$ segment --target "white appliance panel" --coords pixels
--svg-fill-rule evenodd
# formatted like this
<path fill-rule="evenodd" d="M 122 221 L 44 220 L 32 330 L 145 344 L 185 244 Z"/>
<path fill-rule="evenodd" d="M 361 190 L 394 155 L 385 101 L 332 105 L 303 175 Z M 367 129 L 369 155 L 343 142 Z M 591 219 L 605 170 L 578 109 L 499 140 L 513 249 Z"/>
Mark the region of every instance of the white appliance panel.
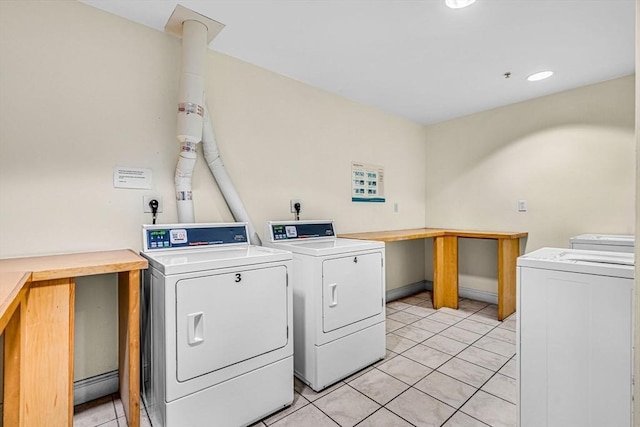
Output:
<path fill-rule="evenodd" d="M 593 243 L 571 242 L 571 248 L 574 249 L 588 250 L 597 251 L 607 251 L 629 253 L 634 253 L 634 246 L 623 245 L 607 244 L 597 243 Z"/>
<path fill-rule="evenodd" d="M 287 272 L 284 266 L 255 269 L 239 269 L 230 273 L 205 276 L 180 280 L 176 284 L 176 315 L 177 377 L 178 381 L 185 381 L 226 367 L 265 353 L 284 347 L 288 341 Z"/>
<path fill-rule="evenodd" d="M 383 358 L 385 354 L 385 277 L 384 268 L 385 246 L 383 242 L 336 238 L 332 221 L 272 221 L 265 224 L 264 245 L 292 252 L 294 263 L 292 271 L 294 368 L 296 376 L 314 390 L 319 391 L 355 372 Z"/>
<path fill-rule="evenodd" d="M 306 375 L 301 375 L 301 379 L 318 391 L 336 382 L 336 379 L 344 378 L 384 358 L 386 351 L 385 340 L 379 338 L 385 335 L 385 322 L 378 322 L 368 327 L 315 348 L 314 355 L 317 369 L 305 372 Z"/>
<path fill-rule="evenodd" d="M 572 249 L 576 249 L 602 251 L 609 251 L 627 253 L 633 253 L 635 244 L 635 236 L 631 235 L 616 235 L 594 234 L 584 234 L 570 238 L 570 245 Z"/>
<path fill-rule="evenodd" d="M 380 252 L 364 254 L 359 254 L 324 260 L 322 270 L 323 281 L 322 285 L 323 315 L 323 332 L 330 332 L 343 327 L 377 315 L 383 310 L 383 293 L 382 277 L 384 273 L 382 263 L 382 256 Z"/>
<path fill-rule="evenodd" d="M 168 403 L 167 408 L 167 421 L 161 425 L 184 427 L 232 427 L 252 425 L 271 412 L 287 407 L 293 400 L 293 359 L 289 357 L 275 362 L 267 366 L 234 377 L 222 383 Z"/>
<path fill-rule="evenodd" d="M 330 256 L 347 252 L 368 251 L 384 248 L 384 243 L 382 242 L 357 240 L 353 239 L 327 238 L 318 238 L 316 239 L 302 240 L 278 243 L 272 244 L 277 248 L 290 251 L 296 253 L 317 257 Z"/>
<path fill-rule="evenodd" d="M 373 244 L 380 247 L 380 243 L 369 241 L 365 241 L 353 239 L 345 239 L 327 238 L 325 239 L 319 239 L 307 241 L 300 241 L 289 243 L 295 245 L 300 249 L 305 249 L 321 251 L 325 250 L 336 249 L 341 251 L 350 250 L 359 250 L 362 246 L 369 247 Z"/>
<path fill-rule="evenodd" d="M 300 249 L 322 250 L 331 249 L 341 249 L 345 248 L 352 249 L 353 246 L 359 246 L 359 241 L 351 241 L 344 239 L 340 239 L 330 238 L 328 239 L 320 239 L 309 241 L 300 241 L 293 243 L 289 243 L 296 245 Z"/>
<path fill-rule="evenodd" d="M 625 277 L 612 277 L 611 270 L 620 269 L 624 275 L 626 266 L 609 267 L 606 275 L 588 274 L 546 269 L 543 262 L 537 267 L 531 261 L 529 266 L 518 268 L 518 331 L 519 413 L 520 427 L 573 427 L 630 426 L 631 400 L 632 280 Z"/>
<path fill-rule="evenodd" d="M 166 275 L 171 275 L 216 269 L 281 261 L 290 259 L 285 253 L 267 248 L 244 245 L 232 246 L 211 249 L 178 250 L 154 253 L 147 256 L 151 265 Z"/>
<path fill-rule="evenodd" d="M 212 425 L 231 426 L 247 425 L 291 404 L 293 397 L 293 339 L 288 339 L 288 332 L 292 327 L 292 288 L 287 284 L 292 262 L 292 253 L 274 249 L 250 246 L 246 237 L 246 226 L 242 224 L 181 224 L 177 225 L 143 226 L 144 255 L 149 261 L 149 269 L 143 272 L 141 307 L 142 398 L 155 426 L 178 427 L 185 425 L 196 427 Z M 184 233 L 186 241 L 171 240 L 174 233 Z"/>
<path fill-rule="evenodd" d="M 633 278 L 634 274 L 634 254 L 599 251 L 593 251 L 570 249 L 548 248 L 542 248 L 518 258 L 517 263 L 517 267 L 527 267 L 595 275 L 618 277 Z"/>

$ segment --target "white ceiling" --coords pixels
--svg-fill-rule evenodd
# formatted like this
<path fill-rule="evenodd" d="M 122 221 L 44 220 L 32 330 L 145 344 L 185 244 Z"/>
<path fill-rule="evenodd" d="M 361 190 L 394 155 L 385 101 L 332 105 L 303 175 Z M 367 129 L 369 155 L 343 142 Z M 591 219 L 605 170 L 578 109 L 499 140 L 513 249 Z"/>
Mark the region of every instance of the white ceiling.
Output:
<path fill-rule="evenodd" d="M 82 0 L 88 4 L 162 31 L 177 2 L 227 26 L 211 43 L 210 48 L 308 84 L 425 124 L 433 123 L 633 73 L 635 69 L 635 0 L 478 0 L 468 8 L 455 10 L 446 7 L 443 0 L 180 0 Z M 534 83 L 526 81 L 526 76 L 534 72 L 549 69 L 556 73 L 549 79 Z M 502 77 L 505 72 L 511 72 L 509 80 Z"/>

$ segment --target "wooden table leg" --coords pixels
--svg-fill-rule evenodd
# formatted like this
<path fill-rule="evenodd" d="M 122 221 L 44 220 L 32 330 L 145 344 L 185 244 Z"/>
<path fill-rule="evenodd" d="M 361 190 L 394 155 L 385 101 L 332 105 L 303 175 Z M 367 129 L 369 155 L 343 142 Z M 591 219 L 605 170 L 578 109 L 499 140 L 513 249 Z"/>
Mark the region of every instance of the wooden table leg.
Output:
<path fill-rule="evenodd" d="M 24 305 L 22 302 L 16 309 L 4 332 L 4 377 L 3 422 L 3 426 L 22 426 L 24 402 L 24 390 L 21 385 L 21 378 L 24 364 L 24 360 L 22 356 L 24 352 L 25 336 L 20 327 L 24 324 Z"/>
<path fill-rule="evenodd" d="M 433 305 L 435 309 L 446 307 L 458 309 L 458 244 L 456 236 L 440 236 L 434 238 L 433 251 L 434 278 L 433 301 Z"/>
<path fill-rule="evenodd" d="M 511 314 L 515 312 L 516 304 L 516 265 L 519 254 L 519 239 L 498 239 L 498 320 L 502 321 Z"/>
<path fill-rule="evenodd" d="M 73 278 L 32 282 L 28 295 L 23 306 L 25 310 L 21 333 L 25 336 L 24 352 L 21 356 L 24 361 L 28 361 L 28 366 L 22 365 L 20 382 L 24 399 L 21 406 L 21 426 L 73 426 L 73 375 L 75 283 Z"/>
<path fill-rule="evenodd" d="M 139 361 L 140 344 L 139 337 L 140 301 L 139 295 L 140 289 L 140 274 L 139 270 L 119 272 L 118 277 L 119 321 L 119 366 L 120 394 L 129 427 L 140 427 L 140 396 Z"/>

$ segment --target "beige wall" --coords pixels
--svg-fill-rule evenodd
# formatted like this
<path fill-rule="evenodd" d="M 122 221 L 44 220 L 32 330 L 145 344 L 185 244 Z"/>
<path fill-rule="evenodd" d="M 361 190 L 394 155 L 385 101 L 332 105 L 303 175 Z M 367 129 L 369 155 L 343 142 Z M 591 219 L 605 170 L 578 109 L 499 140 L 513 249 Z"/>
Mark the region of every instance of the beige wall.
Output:
<path fill-rule="evenodd" d="M 339 233 L 430 226 L 529 231 L 527 251 L 546 245 L 567 246 L 569 236 L 585 232 L 633 233 L 634 79 L 627 77 L 427 127 L 352 102 L 220 54 L 209 52 L 206 89 L 222 156 L 260 234 L 264 220 L 290 218 L 289 198 L 302 199 L 302 218 L 335 218 Z M 142 210 L 142 195 L 152 192 L 164 196 L 165 208 L 159 222 L 176 222 L 172 182 L 179 147 L 175 139 L 175 111 L 180 51 L 180 40 L 76 2 L 60 1 L 0 1 L 0 257 L 122 248 L 140 249 L 140 225 L 151 220 Z M 75 379 L 90 377 L 116 368 L 115 277 L 108 275 L 78 281 Z M 431 277 L 430 248 L 431 241 L 387 244 L 388 265 L 398 266 L 386 272 L 388 290 Z M 495 243 L 461 239 L 461 285 L 495 294 Z M 350 203 L 350 161 L 370 162 L 385 166 L 388 203 L 371 205 Z M 201 158 L 194 175 L 196 221 L 227 221 L 232 219 Z M 117 165 L 153 169 L 154 187 L 152 191 L 113 189 L 112 168 Z M 529 213 L 516 212 L 517 199 L 527 199 Z M 393 213 L 393 203 L 399 203 L 399 213 Z"/>
<path fill-rule="evenodd" d="M 634 75 L 621 78 L 520 103 L 445 122 L 427 127 L 427 152 L 426 225 L 435 227 L 444 226 L 474 229 L 524 231 L 530 233 L 524 249 L 528 252 L 544 246 L 568 247 L 570 236 L 589 232 L 630 234 L 634 232 L 635 180 L 634 111 Z M 492 241 L 461 241 L 460 246 L 460 286 L 496 294 L 496 244 Z M 528 212 L 517 212 L 517 203 L 521 198 L 527 201 Z M 426 278 L 432 278 L 432 263 L 426 263 Z M 427 256 L 431 255 L 431 247 L 427 245 Z"/>
<path fill-rule="evenodd" d="M 180 51 L 179 39 L 108 14 L 81 3 L 65 1 L 1 1 L 0 6 L 0 202 L 0 257 L 125 248 L 140 249 L 140 225 L 151 221 L 142 211 L 142 195 L 153 192 L 163 196 L 165 208 L 158 221 L 166 224 L 177 220 L 173 197 L 173 173 L 179 149 L 175 136 L 176 104 Z M 218 53 L 208 52 L 206 91 L 222 156 L 259 233 L 266 219 L 290 219 L 289 198 L 302 199 L 302 219 L 334 218 L 339 232 L 419 227 L 424 224 L 425 210 L 424 128 L 418 124 L 339 97 Z M 80 379 L 115 369 L 115 278 L 107 276 L 78 282 L 75 379 Z M 385 166 L 387 204 L 355 204 L 350 201 L 351 160 Z M 229 221 L 230 215 L 206 166 L 200 157 L 193 180 L 197 221 Z M 388 272 L 387 285 L 392 288 L 422 280 L 421 248 L 412 243 L 389 246 L 388 257 L 402 260 L 406 255 L 417 261 Z M 153 191 L 113 189 L 112 170 L 115 165 L 153 169 Z M 399 203 L 399 213 L 393 212 L 393 203 Z"/>
<path fill-rule="evenodd" d="M 636 262 L 635 265 L 634 312 L 633 323 L 635 325 L 634 350 L 634 405 L 633 407 L 634 415 L 633 426 L 640 427 L 640 326 L 640 288 L 640 262 Z M 636 209 L 635 213 L 636 225 L 635 233 L 636 237 L 636 242 L 640 242 L 640 74 L 636 72 L 635 109 L 635 132 L 636 154 Z M 636 0 L 636 71 L 640 66 L 640 0 Z M 640 245 L 635 245 L 635 259 L 640 260 Z"/>

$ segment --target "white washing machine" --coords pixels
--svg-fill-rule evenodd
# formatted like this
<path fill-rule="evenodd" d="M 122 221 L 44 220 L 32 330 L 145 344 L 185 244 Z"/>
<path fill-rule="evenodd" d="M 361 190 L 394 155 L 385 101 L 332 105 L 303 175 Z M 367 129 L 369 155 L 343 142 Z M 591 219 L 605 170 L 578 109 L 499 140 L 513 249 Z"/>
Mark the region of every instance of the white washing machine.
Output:
<path fill-rule="evenodd" d="M 633 254 L 569 249 L 544 248 L 517 258 L 517 293 L 518 397 L 519 427 L 599 427 L 606 426 L 627 427 L 631 426 L 632 392 L 632 300 L 634 265 Z"/>
<path fill-rule="evenodd" d="M 154 427 L 213 426 L 239 426 L 248 425 L 275 411 L 290 405 L 293 399 L 292 292 L 287 280 L 292 266 L 292 256 L 288 252 L 250 245 L 246 223 L 227 224 L 187 224 L 143 226 L 144 256 L 149 262 L 149 268 L 143 276 L 141 320 L 142 352 L 142 395 Z"/>
<path fill-rule="evenodd" d="M 384 269 L 385 249 L 383 242 L 346 239 L 337 238 L 332 221 L 273 221 L 265 224 L 264 245 L 293 252 L 294 365 L 295 375 L 313 389 L 318 391 L 385 357 L 385 273 Z"/>
<path fill-rule="evenodd" d="M 635 235 L 614 235 L 592 234 L 582 234 L 584 235 L 575 236 L 570 238 L 570 247 L 574 249 L 580 249 L 602 251 L 609 251 L 618 252 L 633 253 L 634 251 Z"/>

